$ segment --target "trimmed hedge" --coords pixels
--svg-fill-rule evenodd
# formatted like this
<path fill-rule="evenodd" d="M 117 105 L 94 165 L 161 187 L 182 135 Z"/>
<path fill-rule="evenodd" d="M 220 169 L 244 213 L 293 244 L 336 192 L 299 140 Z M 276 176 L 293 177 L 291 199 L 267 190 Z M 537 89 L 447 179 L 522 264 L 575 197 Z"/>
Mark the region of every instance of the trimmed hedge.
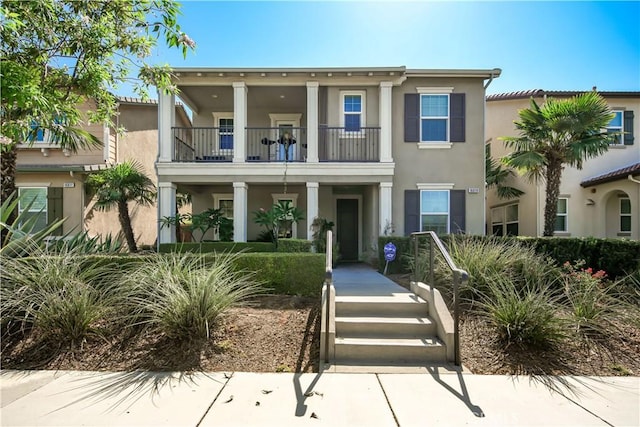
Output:
<path fill-rule="evenodd" d="M 216 252 L 238 252 L 242 251 L 247 252 L 275 252 L 275 247 L 273 243 L 267 242 L 187 242 L 183 243 L 166 243 L 160 244 L 159 253 L 181 252 L 179 253 L 188 252 L 211 253 Z"/>
<path fill-rule="evenodd" d="M 596 270 L 604 270 L 611 279 L 623 276 L 640 268 L 640 242 L 620 239 L 576 238 L 544 237 L 502 237 L 502 239 L 516 239 L 526 245 L 533 247 L 536 253 L 546 255 L 552 258 L 558 265 L 579 260 L 585 260 L 585 267 L 590 267 Z M 403 259 L 403 255 L 411 255 L 410 237 L 385 237 L 378 238 L 378 254 L 380 262 L 380 271 L 383 271 L 385 263 L 383 248 L 386 243 L 390 241 L 396 245 L 397 249 L 396 261 L 390 263 L 388 273 L 410 273 L 409 269 Z M 481 239 L 496 237 L 472 236 L 462 236 L 466 238 Z M 441 238 L 445 245 L 452 236 L 448 235 Z"/>
<path fill-rule="evenodd" d="M 308 240 L 304 239 L 278 239 L 278 252 L 295 253 L 306 253 L 311 252 L 312 242 Z"/>
<path fill-rule="evenodd" d="M 238 255 L 235 264 L 237 269 L 255 272 L 254 279 L 264 284 L 267 293 L 304 296 L 309 297 L 319 297 L 321 292 L 325 273 L 325 263 L 324 254 L 300 253 L 243 253 Z M 94 262 L 97 258 L 106 263 L 113 263 L 124 274 L 137 263 L 144 262 L 150 255 L 133 256 L 129 255 L 114 255 L 110 256 L 96 255 L 87 255 L 79 262 Z M 206 263 L 213 262 L 217 255 L 212 253 L 191 255 L 204 257 Z"/>

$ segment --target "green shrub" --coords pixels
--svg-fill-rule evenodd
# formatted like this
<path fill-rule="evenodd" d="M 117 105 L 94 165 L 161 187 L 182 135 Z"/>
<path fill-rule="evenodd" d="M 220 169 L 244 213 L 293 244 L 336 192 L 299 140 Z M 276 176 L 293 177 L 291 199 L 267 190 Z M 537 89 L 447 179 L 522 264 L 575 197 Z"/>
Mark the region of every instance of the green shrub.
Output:
<path fill-rule="evenodd" d="M 219 316 L 226 310 L 260 291 L 260 285 L 249 272 L 237 269 L 234 264 L 239 254 L 220 254 L 211 259 L 206 257 L 172 253 L 147 257 L 144 262 L 138 264 L 126 277 L 118 294 L 121 298 L 119 304 L 124 314 L 124 321 L 131 325 L 143 325 L 154 332 L 163 334 L 172 339 L 184 340 L 205 339 L 209 338 Z"/>
<path fill-rule="evenodd" d="M 308 240 L 302 239 L 285 239 L 281 238 L 278 242 L 278 247 L 277 251 L 287 253 L 304 253 L 311 252 L 312 242 Z"/>
<path fill-rule="evenodd" d="M 323 284 L 325 271 L 325 258 L 323 254 L 303 253 L 244 253 L 235 260 L 237 268 L 254 272 L 256 280 L 263 282 L 270 292 L 275 294 L 296 295 L 319 298 Z"/>
<path fill-rule="evenodd" d="M 160 244 L 159 253 L 180 252 L 178 253 L 189 252 L 211 253 L 214 252 L 275 252 L 275 246 L 273 243 L 263 242 L 205 242 L 201 243 L 193 242 L 188 242 L 184 243 L 170 243 Z"/>
<path fill-rule="evenodd" d="M 35 328 L 49 337 L 74 344 L 82 340 L 88 333 L 97 331 L 96 327 L 97 321 L 106 318 L 114 306 L 110 300 L 110 293 L 98 285 L 108 280 L 117 280 L 118 274 L 112 267 L 113 263 L 91 262 L 73 252 L 52 256 L 43 251 L 34 253 L 32 257 L 18 259 L 2 257 L 2 280 L 0 309 L 4 326 L 9 322 L 24 328 Z"/>
<path fill-rule="evenodd" d="M 506 345 L 513 344 L 519 344 L 539 348 L 543 348 L 560 341 L 564 336 L 562 320 L 556 316 L 556 304 L 557 298 L 553 293 L 550 288 L 546 287 L 532 289 L 527 287 L 518 290 L 508 278 L 498 278 L 490 283 L 487 292 L 479 295 L 479 306 L 478 313 L 486 318 L 497 330 L 499 340 Z"/>

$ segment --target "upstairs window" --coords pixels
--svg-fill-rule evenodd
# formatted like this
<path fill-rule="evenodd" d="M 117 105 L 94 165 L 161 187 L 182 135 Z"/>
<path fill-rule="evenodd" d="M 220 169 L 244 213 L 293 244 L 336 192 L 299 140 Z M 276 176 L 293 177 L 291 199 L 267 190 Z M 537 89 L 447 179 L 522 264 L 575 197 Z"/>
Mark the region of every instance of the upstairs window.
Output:
<path fill-rule="evenodd" d="M 616 136 L 616 140 L 611 145 L 623 145 L 624 141 L 623 111 L 612 111 L 615 115 L 609 124 L 606 129 L 607 133 L 616 133 L 620 134 Z"/>
<path fill-rule="evenodd" d="M 234 118 L 219 118 L 219 134 L 220 136 L 219 141 L 219 145 L 221 150 L 226 150 L 224 149 L 233 150 L 233 140 L 234 122 Z"/>
<path fill-rule="evenodd" d="M 435 95 L 427 94 L 420 95 L 420 141 L 425 142 L 445 142 L 449 140 L 448 136 L 449 120 L 449 94 L 439 94 Z"/>
<path fill-rule="evenodd" d="M 365 116 L 365 91 L 341 91 L 342 104 L 341 127 L 343 127 L 345 132 L 361 132 L 361 127 L 365 126 L 366 121 Z"/>

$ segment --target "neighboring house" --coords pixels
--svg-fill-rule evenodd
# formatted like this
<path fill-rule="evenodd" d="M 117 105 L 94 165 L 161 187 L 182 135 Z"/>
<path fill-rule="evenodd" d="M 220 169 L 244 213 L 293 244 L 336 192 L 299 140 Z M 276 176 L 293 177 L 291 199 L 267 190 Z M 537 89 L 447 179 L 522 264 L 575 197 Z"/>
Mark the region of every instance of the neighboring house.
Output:
<path fill-rule="evenodd" d="M 635 135 L 640 127 L 640 92 L 600 92 L 616 115 L 607 129 L 616 132 L 624 132 L 604 155 L 585 161 L 581 170 L 571 167 L 565 167 L 562 176 L 555 235 L 560 236 L 640 239 L 640 145 Z M 541 236 L 543 231 L 545 194 L 544 183 L 531 183 L 519 176 L 506 183 L 526 192 L 520 198 L 509 200 L 498 199 L 494 189 L 487 191 L 487 232 L 500 235 L 508 234 L 530 236 Z M 519 119 L 518 110 L 529 107 L 532 96 L 540 106 L 547 97 L 568 98 L 581 92 L 532 90 L 519 92 L 491 95 L 487 97 L 487 141 L 492 157 L 498 159 L 510 152 L 498 138 L 506 136 L 519 136 L 513 122 Z"/>
<path fill-rule="evenodd" d="M 35 197 L 35 202 L 31 206 L 34 215 L 40 216 L 38 228 L 57 219 L 66 218 L 61 228 L 55 232 L 59 235 L 87 230 L 92 235 L 112 233 L 115 237 L 120 230 L 116 212 L 98 212 L 92 209 L 93 201 L 86 198 L 84 184 L 87 175 L 133 157 L 141 163 L 149 177 L 155 181 L 154 163 L 157 156 L 157 102 L 121 97 L 118 101 L 118 115 L 115 120 L 117 126 L 126 129 L 121 134 L 101 124 L 87 124 L 83 127 L 103 142 L 103 147 L 71 153 L 49 143 L 47 132 L 40 132 L 32 143 L 18 145 L 16 185 L 20 194 L 28 193 Z M 153 244 L 157 235 L 157 207 L 140 207 L 131 205 L 133 228 L 140 244 Z M 178 106 L 175 110 L 180 124 L 189 125 L 190 121 L 182 107 Z M 89 103 L 80 107 L 85 112 L 91 107 Z"/>
<path fill-rule="evenodd" d="M 373 68 L 177 68 L 173 71 L 181 100 L 193 111 L 193 127 L 176 124 L 172 107 L 175 97 L 161 94 L 159 101 L 159 155 L 157 164 L 160 216 L 175 215 L 175 190 L 191 193 L 194 213 L 210 208 L 222 208 L 234 222 L 234 241 L 256 240 L 261 230 L 253 221 L 252 211 L 270 208 L 275 201 L 288 200 L 304 211 L 305 220 L 292 229 L 293 238 L 311 238 L 310 224 L 316 216 L 333 221 L 342 259 L 357 260 L 376 245 L 378 235 L 395 233 L 403 235 L 420 230 L 434 230 L 440 233 L 484 234 L 484 121 L 485 87 L 500 74 L 500 70 L 411 70 L 404 67 Z M 159 242 L 175 242 L 175 232 L 168 227 L 159 231 Z"/>

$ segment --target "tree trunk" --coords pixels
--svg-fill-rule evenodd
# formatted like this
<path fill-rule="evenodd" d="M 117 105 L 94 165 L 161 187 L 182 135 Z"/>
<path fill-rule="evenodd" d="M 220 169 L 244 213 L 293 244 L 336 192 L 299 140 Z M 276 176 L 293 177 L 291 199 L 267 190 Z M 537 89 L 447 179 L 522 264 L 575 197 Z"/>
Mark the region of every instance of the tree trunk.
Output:
<path fill-rule="evenodd" d="M 128 206 L 126 201 L 118 201 L 118 213 L 119 221 L 126 239 L 130 252 L 137 253 L 137 246 L 135 241 L 134 234 L 132 228 L 131 221 L 128 210 Z"/>
<path fill-rule="evenodd" d="M 553 236 L 555 227 L 555 222 L 557 214 L 557 207 L 563 166 L 561 161 L 557 159 L 550 159 L 549 163 L 546 170 L 546 192 L 543 236 Z"/>
<path fill-rule="evenodd" d="M 3 146 L 0 149 L 0 163 L 1 183 L 0 187 L 1 195 L 1 203 L 4 203 L 13 193 L 17 191 L 15 184 L 17 149 L 17 144 L 6 142 L 2 142 Z M 0 245 L 3 243 L 8 233 L 8 229 L 2 229 L 0 240 Z M 17 216 L 17 212 L 15 211 L 10 214 L 7 223 L 12 224 Z"/>

